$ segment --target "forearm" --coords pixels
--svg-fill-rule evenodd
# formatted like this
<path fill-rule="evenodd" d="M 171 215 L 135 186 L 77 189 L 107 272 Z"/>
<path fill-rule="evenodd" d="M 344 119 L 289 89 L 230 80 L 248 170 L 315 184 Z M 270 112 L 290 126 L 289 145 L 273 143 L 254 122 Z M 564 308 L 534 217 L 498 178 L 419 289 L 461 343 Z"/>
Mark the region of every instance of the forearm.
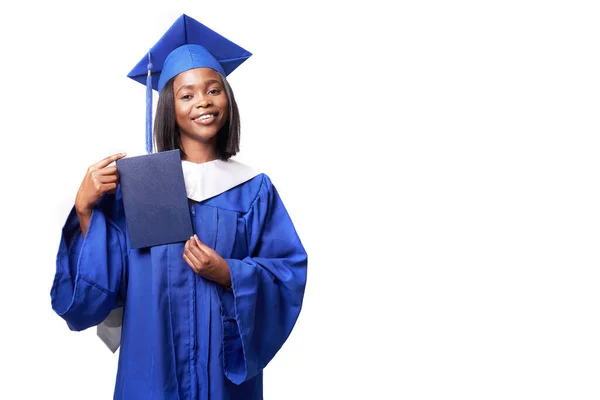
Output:
<path fill-rule="evenodd" d="M 85 237 L 89 227 L 92 212 L 91 211 L 84 210 L 80 210 L 76 207 L 76 212 L 79 223 L 81 229 L 82 237 Z"/>
<path fill-rule="evenodd" d="M 232 282 L 231 279 L 230 270 L 227 261 L 221 258 L 216 264 L 214 268 L 207 268 L 199 273 L 205 278 L 213 281 L 221 285 L 226 287 L 230 287 Z"/>
<path fill-rule="evenodd" d="M 226 287 L 230 287 L 232 283 L 231 278 L 229 266 L 227 262 L 223 259 L 222 266 L 220 269 L 217 282 L 222 285 Z"/>

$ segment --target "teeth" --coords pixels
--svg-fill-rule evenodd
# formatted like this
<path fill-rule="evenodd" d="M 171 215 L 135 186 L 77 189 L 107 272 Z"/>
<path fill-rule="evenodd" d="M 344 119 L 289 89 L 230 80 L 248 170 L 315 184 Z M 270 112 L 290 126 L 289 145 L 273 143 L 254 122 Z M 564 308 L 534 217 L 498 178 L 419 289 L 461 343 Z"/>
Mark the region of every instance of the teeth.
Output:
<path fill-rule="evenodd" d="M 203 120 L 206 120 L 213 117 L 213 115 L 211 114 L 206 114 L 201 116 L 197 119 Z"/>

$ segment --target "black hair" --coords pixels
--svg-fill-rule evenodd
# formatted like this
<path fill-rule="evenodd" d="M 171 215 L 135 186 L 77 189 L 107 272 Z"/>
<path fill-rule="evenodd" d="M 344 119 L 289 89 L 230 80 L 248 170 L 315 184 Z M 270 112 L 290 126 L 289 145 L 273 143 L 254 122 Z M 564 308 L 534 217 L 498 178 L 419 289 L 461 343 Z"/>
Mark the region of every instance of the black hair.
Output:
<path fill-rule="evenodd" d="M 180 134 L 180 130 L 176 120 L 175 107 L 175 101 L 173 91 L 173 83 L 175 78 L 171 78 L 164 86 L 159 96 L 153 133 L 157 152 L 179 149 L 184 156 L 185 154 L 181 145 Z M 216 141 L 216 153 L 218 158 L 225 161 L 237 154 L 239 150 L 240 138 L 240 119 L 237 104 L 232 89 L 224 76 L 220 74 L 229 106 L 229 118 L 217 134 Z"/>

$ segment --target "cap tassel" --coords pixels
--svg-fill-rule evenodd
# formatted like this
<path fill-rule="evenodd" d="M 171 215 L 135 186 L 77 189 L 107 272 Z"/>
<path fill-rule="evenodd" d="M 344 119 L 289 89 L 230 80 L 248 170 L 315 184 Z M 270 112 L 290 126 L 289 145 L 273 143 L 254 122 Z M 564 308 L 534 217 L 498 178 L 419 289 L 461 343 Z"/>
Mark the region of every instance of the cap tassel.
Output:
<path fill-rule="evenodd" d="M 146 82 L 146 149 L 148 154 L 152 153 L 152 89 L 152 78 L 151 71 L 153 67 L 151 60 L 151 56 L 149 51 L 148 56 L 148 67 L 147 65 L 148 72 Z"/>

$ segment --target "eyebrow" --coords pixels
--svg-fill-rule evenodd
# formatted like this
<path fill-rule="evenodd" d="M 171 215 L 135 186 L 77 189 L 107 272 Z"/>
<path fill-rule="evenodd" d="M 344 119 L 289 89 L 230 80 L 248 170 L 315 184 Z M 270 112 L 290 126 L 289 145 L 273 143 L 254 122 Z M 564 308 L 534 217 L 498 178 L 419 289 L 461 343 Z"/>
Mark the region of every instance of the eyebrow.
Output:
<path fill-rule="evenodd" d="M 211 85 L 216 83 L 217 84 L 222 85 L 222 84 L 219 80 L 215 79 L 209 79 L 204 82 L 204 86 L 207 87 Z M 182 90 L 194 89 L 196 86 L 197 85 L 189 84 L 187 85 L 181 86 L 177 91 L 176 93 L 178 93 Z"/>

